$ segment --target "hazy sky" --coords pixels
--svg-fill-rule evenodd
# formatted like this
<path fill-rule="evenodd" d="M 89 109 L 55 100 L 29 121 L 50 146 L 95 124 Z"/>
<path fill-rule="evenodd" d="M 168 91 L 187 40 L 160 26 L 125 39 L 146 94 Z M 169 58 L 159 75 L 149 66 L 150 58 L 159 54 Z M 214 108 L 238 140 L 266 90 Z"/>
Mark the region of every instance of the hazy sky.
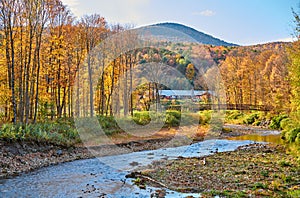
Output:
<path fill-rule="evenodd" d="M 117 23 L 126 24 L 132 24 L 136 26 L 141 26 L 163 22 L 175 22 L 187 25 L 205 33 L 209 34 L 226 41 L 242 45 L 246 45 L 262 43 L 281 40 L 286 41 L 291 39 L 293 31 L 293 20 L 292 9 L 299 10 L 299 0 L 61 0 L 69 6 L 75 15 L 80 16 L 87 14 L 97 13 L 106 18 L 107 22 L 113 24 Z"/>

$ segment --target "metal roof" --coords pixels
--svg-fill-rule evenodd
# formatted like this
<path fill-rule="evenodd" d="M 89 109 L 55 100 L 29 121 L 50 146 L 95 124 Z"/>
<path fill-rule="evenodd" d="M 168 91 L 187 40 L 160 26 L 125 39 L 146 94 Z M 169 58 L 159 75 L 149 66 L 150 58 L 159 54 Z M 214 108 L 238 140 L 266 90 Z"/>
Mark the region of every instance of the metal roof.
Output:
<path fill-rule="evenodd" d="M 205 94 L 206 93 L 211 91 L 207 91 L 193 90 L 159 90 L 159 94 L 163 96 L 200 96 Z"/>

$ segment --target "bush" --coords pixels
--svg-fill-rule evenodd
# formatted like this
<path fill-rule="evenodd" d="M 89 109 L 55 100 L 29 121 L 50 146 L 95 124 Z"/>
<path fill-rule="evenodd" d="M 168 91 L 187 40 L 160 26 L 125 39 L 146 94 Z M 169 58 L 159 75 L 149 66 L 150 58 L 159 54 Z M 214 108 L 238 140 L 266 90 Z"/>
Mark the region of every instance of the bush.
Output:
<path fill-rule="evenodd" d="M 177 119 L 180 120 L 181 118 L 181 112 L 179 111 L 173 110 L 170 110 L 166 111 L 166 114 L 171 115 Z"/>
<path fill-rule="evenodd" d="M 300 133 L 299 131 L 295 140 L 295 143 L 300 145 Z"/>
<path fill-rule="evenodd" d="M 235 120 L 239 119 L 245 115 L 243 113 L 239 111 L 234 110 L 232 111 L 226 111 L 226 118 L 229 120 Z"/>
<path fill-rule="evenodd" d="M 223 120 L 220 118 L 216 118 L 212 119 L 210 123 L 211 125 L 211 130 L 214 132 L 221 132 L 223 127 Z"/>
<path fill-rule="evenodd" d="M 61 123 L 38 123 L 36 124 L 23 125 L 19 124 L 15 125 L 11 124 L 4 124 L 0 130 L 0 139 L 11 141 L 31 141 L 44 142 L 63 145 L 72 145 L 76 143 L 80 142 L 79 135 L 75 128 L 67 124 Z"/>
<path fill-rule="evenodd" d="M 119 128 L 116 121 L 113 116 L 98 116 L 98 120 L 103 130 L 110 129 L 117 129 Z"/>
<path fill-rule="evenodd" d="M 180 124 L 180 120 L 176 118 L 173 114 L 166 114 L 166 118 L 164 127 L 178 127 Z"/>
<path fill-rule="evenodd" d="M 133 118 L 133 119 L 137 124 L 142 125 L 146 125 L 150 123 L 151 121 L 150 113 L 152 112 L 147 111 L 143 111 L 141 112 L 135 112 Z"/>
<path fill-rule="evenodd" d="M 288 116 L 286 115 L 279 115 L 272 118 L 269 128 L 270 127 L 271 129 L 275 129 L 282 130 L 281 125 L 281 121 L 288 118 Z"/>
<path fill-rule="evenodd" d="M 289 118 L 284 118 L 286 119 L 282 119 L 280 123 L 280 128 L 285 130 L 289 130 L 293 128 L 292 124 L 292 120 Z"/>
<path fill-rule="evenodd" d="M 212 111 L 207 111 L 208 110 L 204 111 L 201 111 L 200 114 L 200 119 L 201 123 L 200 124 L 202 125 L 209 124 L 211 120 L 212 116 Z"/>
<path fill-rule="evenodd" d="M 244 118 L 243 123 L 249 125 L 251 125 L 256 122 L 256 121 L 259 117 L 257 113 L 253 113 L 253 114 L 248 115 Z"/>
<path fill-rule="evenodd" d="M 195 123 L 195 120 L 198 119 L 197 121 L 199 120 L 199 116 L 197 119 L 197 115 L 187 114 L 182 115 L 180 111 L 172 110 L 167 110 L 165 114 L 157 112 L 144 111 L 134 112 L 134 113 L 133 117 L 126 117 L 128 118 L 123 117 L 119 119 L 118 118 L 118 122 L 128 122 L 132 120 L 137 124 L 139 125 L 143 125 L 143 126 L 153 122 L 157 122 L 159 123 L 164 122 L 164 127 L 168 128 L 169 127 L 176 127 L 180 126 L 182 120 L 182 124 L 186 124 Z M 118 127 L 117 123 L 116 126 Z M 114 126 L 114 125 L 115 124 L 111 125 Z"/>
<path fill-rule="evenodd" d="M 284 134 L 284 136 L 288 142 L 293 143 L 291 142 L 296 142 L 296 139 L 299 143 L 300 138 L 299 140 L 300 136 L 300 128 L 296 128 L 292 129 L 288 131 L 287 130 Z"/>

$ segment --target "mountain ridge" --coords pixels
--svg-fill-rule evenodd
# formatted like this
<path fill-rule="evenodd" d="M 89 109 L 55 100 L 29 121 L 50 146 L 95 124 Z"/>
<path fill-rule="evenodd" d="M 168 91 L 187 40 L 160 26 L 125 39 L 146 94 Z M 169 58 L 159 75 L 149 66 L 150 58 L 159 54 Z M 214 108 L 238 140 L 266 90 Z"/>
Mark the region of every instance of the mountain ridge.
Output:
<path fill-rule="evenodd" d="M 221 46 L 239 46 L 239 45 L 232 43 L 227 42 L 223 40 L 216 38 L 210 35 L 197 30 L 193 28 L 182 24 L 169 22 L 165 22 L 163 23 L 159 23 L 151 25 L 149 26 L 156 27 L 168 28 L 172 29 L 182 32 L 196 41 L 200 43 L 208 45 Z"/>

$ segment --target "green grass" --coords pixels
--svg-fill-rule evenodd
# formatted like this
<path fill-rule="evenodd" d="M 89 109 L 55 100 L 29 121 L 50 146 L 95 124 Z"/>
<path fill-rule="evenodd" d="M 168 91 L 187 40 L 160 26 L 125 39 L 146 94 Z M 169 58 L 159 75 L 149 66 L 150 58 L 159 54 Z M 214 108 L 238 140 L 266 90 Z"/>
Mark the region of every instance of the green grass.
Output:
<path fill-rule="evenodd" d="M 56 122 L 54 123 L 41 123 L 25 125 L 17 124 L 18 125 L 9 124 L 5 124 L 1 127 L 0 132 L 0 139 L 7 141 L 27 141 L 46 142 L 61 145 L 72 145 L 81 141 L 77 132 L 73 126 L 66 123 Z"/>
<path fill-rule="evenodd" d="M 80 142 L 80 138 L 75 126 L 74 119 L 61 118 L 51 122 L 50 121 L 33 124 L 24 125 L 20 124 L 15 125 L 11 124 L 4 124 L 0 129 L 0 139 L 7 141 L 28 141 L 45 142 L 62 145 L 72 145 Z M 98 116 L 97 118 L 101 127 L 106 135 L 112 135 L 116 133 L 123 132 L 118 123 L 124 122 L 125 124 L 130 121 L 134 121 L 138 125 L 144 126 L 151 122 L 163 122 L 163 127 L 177 127 L 181 125 L 188 125 L 198 123 L 200 118 L 199 114 L 195 113 L 182 113 L 178 111 L 172 110 L 168 110 L 164 115 L 160 113 L 150 112 L 142 111 L 144 112 L 135 112 L 133 117 L 126 117 L 116 118 L 112 116 Z M 89 126 L 91 130 L 99 130 L 99 127 L 95 126 Z M 82 124 L 86 123 L 83 118 L 83 122 Z"/>
<path fill-rule="evenodd" d="M 295 198 L 299 198 L 300 196 L 300 190 L 292 190 L 287 193 L 288 197 Z"/>
<path fill-rule="evenodd" d="M 268 116 L 263 113 L 265 112 L 253 111 L 247 112 L 243 112 L 236 110 L 232 110 L 230 111 L 226 111 L 226 115 L 225 120 L 227 123 L 236 124 L 244 124 L 249 125 L 258 126 L 264 121 L 268 119 Z"/>

